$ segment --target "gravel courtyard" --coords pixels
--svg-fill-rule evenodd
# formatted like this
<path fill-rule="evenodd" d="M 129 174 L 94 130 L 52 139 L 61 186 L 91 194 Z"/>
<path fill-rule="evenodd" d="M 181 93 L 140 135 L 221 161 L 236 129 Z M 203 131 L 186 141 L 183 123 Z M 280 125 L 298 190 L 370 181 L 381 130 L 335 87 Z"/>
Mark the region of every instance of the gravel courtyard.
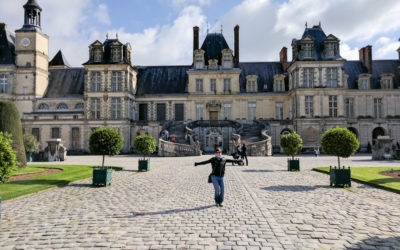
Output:
<path fill-rule="evenodd" d="M 208 159 L 211 155 L 198 157 L 166 158 L 151 158 L 151 171 L 137 173 L 137 156 L 119 156 L 105 159 L 107 165 L 124 167 L 124 171 L 114 172 L 111 186 L 104 188 L 93 188 L 90 179 L 75 182 L 65 187 L 55 188 L 34 194 L 2 202 L 2 218 L 0 232 L 0 249 L 10 249 L 69 248 L 78 249 L 103 248 L 148 249 L 326 249 L 400 249 L 400 195 L 353 182 L 350 189 L 333 188 L 329 186 L 329 175 L 310 171 L 314 167 L 334 165 L 337 158 L 324 156 L 317 158 L 306 155 L 300 157 L 301 172 L 286 172 L 287 158 L 283 156 L 265 157 L 249 157 L 249 166 L 226 166 L 226 191 L 224 207 L 220 208 L 214 206 L 212 185 L 206 182 L 211 166 L 193 166 L 193 162 Z M 359 155 L 342 161 L 347 166 L 400 166 L 400 161 L 379 162 L 371 161 L 369 155 Z M 74 156 L 61 163 L 67 165 L 97 165 L 101 163 L 101 156 Z"/>

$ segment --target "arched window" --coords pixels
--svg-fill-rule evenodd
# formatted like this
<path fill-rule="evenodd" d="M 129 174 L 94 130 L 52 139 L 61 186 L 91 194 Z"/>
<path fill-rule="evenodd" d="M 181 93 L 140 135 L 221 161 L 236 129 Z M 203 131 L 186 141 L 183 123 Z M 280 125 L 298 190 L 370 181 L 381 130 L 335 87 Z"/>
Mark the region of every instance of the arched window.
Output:
<path fill-rule="evenodd" d="M 59 110 L 64 109 L 68 109 L 68 105 L 64 103 L 61 103 L 57 105 L 56 109 Z"/>
<path fill-rule="evenodd" d="M 49 105 L 45 103 L 43 103 L 39 105 L 39 110 L 49 110 Z"/>
<path fill-rule="evenodd" d="M 79 103 L 75 105 L 75 109 L 84 109 L 84 103 Z"/>

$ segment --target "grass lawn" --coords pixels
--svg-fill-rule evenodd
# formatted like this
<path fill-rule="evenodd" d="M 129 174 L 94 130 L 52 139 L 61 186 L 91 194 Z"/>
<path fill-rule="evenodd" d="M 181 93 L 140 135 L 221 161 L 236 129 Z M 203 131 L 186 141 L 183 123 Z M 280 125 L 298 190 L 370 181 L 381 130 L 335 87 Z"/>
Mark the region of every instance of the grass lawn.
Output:
<path fill-rule="evenodd" d="M 400 170 L 400 167 L 353 167 L 351 170 L 351 179 L 374 186 L 379 187 L 400 193 L 400 178 L 392 178 L 392 177 L 379 174 L 381 172 L 385 171 L 389 171 L 393 168 L 393 170 Z M 329 167 L 322 167 L 318 168 L 314 168 L 313 170 L 326 173 L 329 173 Z"/>
<path fill-rule="evenodd" d="M 11 175 L 14 176 L 28 174 L 38 173 L 46 171 L 45 170 L 45 168 L 39 167 L 37 167 L 33 165 L 28 165 L 27 167 L 23 168 L 17 168 L 13 171 L 12 171 Z"/>
<path fill-rule="evenodd" d="M 6 184 L 0 184 L 0 193 L 2 200 L 6 200 L 18 197 L 24 195 L 37 192 L 46 189 L 59 186 L 64 186 L 71 182 L 92 177 L 92 166 L 74 165 L 28 165 L 27 169 L 28 168 L 37 168 L 41 170 L 45 168 L 53 168 L 62 169 L 63 171 L 56 173 L 40 176 L 18 181 L 5 183 Z M 122 167 L 113 167 L 114 170 L 122 170 Z"/>

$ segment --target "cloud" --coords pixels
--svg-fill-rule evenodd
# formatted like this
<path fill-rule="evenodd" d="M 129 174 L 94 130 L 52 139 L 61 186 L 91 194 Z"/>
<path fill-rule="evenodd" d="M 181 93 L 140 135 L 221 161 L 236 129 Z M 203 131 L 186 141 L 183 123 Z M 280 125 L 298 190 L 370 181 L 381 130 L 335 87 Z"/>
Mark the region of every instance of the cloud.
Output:
<path fill-rule="evenodd" d="M 111 24 L 111 20 L 108 12 L 108 8 L 106 4 L 101 4 L 99 5 L 98 5 L 97 9 L 94 14 L 94 16 L 98 22 L 102 24 L 109 25 Z"/>
<path fill-rule="evenodd" d="M 380 37 L 375 43 L 376 50 L 375 48 L 373 52 L 375 58 L 387 58 L 389 54 L 390 55 L 400 47 L 400 43 L 398 41 L 390 39 L 389 37 Z"/>
<path fill-rule="evenodd" d="M 342 57 L 348 60 L 359 60 L 359 48 L 352 48 L 347 44 L 342 42 L 340 48 L 340 53 Z"/>
<path fill-rule="evenodd" d="M 190 5 L 199 5 L 201 6 L 206 5 L 210 5 L 213 0 L 169 0 L 171 1 L 173 6 L 176 7 L 178 7 Z"/>
<path fill-rule="evenodd" d="M 194 6 L 187 6 L 180 12 L 178 17 L 171 24 L 153 27 L 146 29 L 141 33 L 130 33 L 123 29 L 108 31 L 112 34 L 118 32 L 120 41 L 131 41 L 133 49 L 132 60 L 135 65 L 158 65 L 185 64 L 187 65 L 192 63 L 193 37 L 193 26 L 205 26 L 206 17 L 202 13 L 201 8 Z"/>

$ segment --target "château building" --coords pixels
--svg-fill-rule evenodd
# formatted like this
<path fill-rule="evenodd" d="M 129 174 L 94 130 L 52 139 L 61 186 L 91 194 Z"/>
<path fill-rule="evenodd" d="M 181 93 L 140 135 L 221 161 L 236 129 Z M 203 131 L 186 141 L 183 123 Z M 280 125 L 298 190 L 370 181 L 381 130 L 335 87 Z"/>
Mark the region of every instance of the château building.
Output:
<path fill-rule="evenodd" d="M 61 50 L 49 61 L 49 37 L 43 33 L 41 26 L 41 8 L 35 0 L 29 0 L 24 6 L 25 12 L 23 27 L 13 32 L 8 30 L 5 23 L 0 24 L 0 99 L 15 101 L 21 116 L 24 133 L 35 135 L 41 143 L 42 151 L 47 145 L 47 140 L 60 137 L 70 153 L 88 152 L 88 140 L 91 130 L 106 125 L 118 128 L 124 140 L 123 152 L 132 152 L 133 141 L 137 135 L 145 133 L 158 138 L 159 155 L 193 155 L 202 151 L 211 152 L 216 145 L 230 152 L 239 140 L 248 144 L 250 155 L 269 155 L 273 152 L 280 152 L 279 140 L 281 135 L 296 130 L 303 138 L 305 150 L 313 148 L 318 143 L 324 131 L 335 126 L 346 127 L 355 133 L 361 144 L 361 150 L 365 150 L 380 135 L 388 135 L 396 142 L 400 140 L 400 47 L 398 60 L 372 60 L 372 46 L 366 46 L 359 51 L 359 60 L 349 61 L 340 55 L 340 39 L 331 34 L 326 35 L 320 24 L 310 28 L 306 27 L 301 38 L 292 40 L 292 62 L 287 61 L 287 48 L 283 47 L 279 54 L 280 62 L 240 62 L 239 26 L 234 27 L 234 49 L 230 48 L 222 33 L 208 33 L 200 47 L 199 27 L 193 27 L 193 61 L 183 66 L 135 66 L 132 62 L 130 44 L 109 38 L 102 42 L 98 40 L 89 45 L 89 58 L 80 68 L 71 67 Z"/>

